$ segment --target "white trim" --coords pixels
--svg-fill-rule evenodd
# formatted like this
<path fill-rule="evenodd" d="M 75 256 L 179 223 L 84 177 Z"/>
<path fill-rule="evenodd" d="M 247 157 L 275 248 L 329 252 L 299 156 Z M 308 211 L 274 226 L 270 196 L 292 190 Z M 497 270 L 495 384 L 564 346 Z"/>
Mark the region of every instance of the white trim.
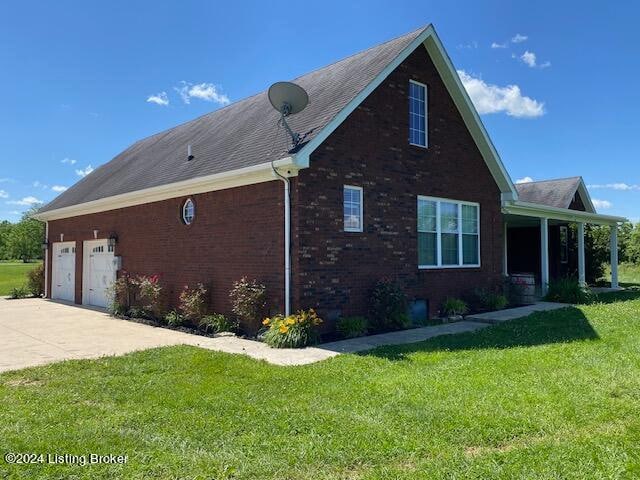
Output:
<path fill-rule="evenodd" d="M 502 213 L 540 218 L 545 217 L 550 219 L 575 222 L 582 222 L 606 225 L 610 225 L 627 221 L 624 217 L 611 216 L 599 214 L 547 206 L 533 203 L 518 201 L 513 202 L 503 202 L 502 209 Z"/>
<path fill-rule="evenodd" d="M 102 253 L 107 254 L 111 254 L 115 260 L 115 252 L 109 252 L 108 248 L 109 238 L 99 238 L 101 239 L 87 240 L 83 241 L 82 264 L 82 304 L 96 306 L 89 303 L 89 292 L 88 283 L 90 279 L 89 270 L 89 259 L 92 253 L 93 246 L 104 245 L 105 249 Z M 117 276 L 117 271 L 114 269 L 114 282 Z"/>
<path fill-rule="evenodd" d="M 549 252 L 548 229 L 548 219 L 543 216 L 540 220 L 541 264 L 541 288 L 543 297 L 548 292 L 549 278 Z"/>
<path fill-rule="evenodd" d="M 578 276 L 579 282 L 582 286 L 586 285 L 585 250 L 585 231 L 583 222 L 577 222 L 578 248 Z"/>
<path fill-rule="evenodd" d="M 436 269 L 481 268 L 481 240 L 480 211 L 481 207 L 479 203 L 448 198 L 417 195 L 416 204 L 416 209 L 420 200 L 423 200 L 435 202 L 436 206 L 436 265 L 420 265 L 418 262 L 418 269 L 431 270 Z M 458 238 L 458 264 L 454 265 L 442 265 L 441 238 L 442 234 L 441 227 L 441 216 L 440 207 L 442 202 L 458 204 L 458 228 L 457 232 Z M 477 207 L 477 226 L 478 264 L 463 264 L 462 239 L 462 205 L 467 205 Z M 417 222 L 416 225 L 416 233 L 420 233 L 417 229 Z M 422 232 L 425 233 L 434 233 L 432 232 Z M 418 211 L 416 210 L 416 216 Z"/>
<path fill-rule="evenodd" d="M 508 222 L 503 218 L 503 275 L 508 278 Z"/>
<path fill-rule="evenodd" d="M 310 156 L 338 126 L 342 124 L 351 113 L 422 43 L 426 49 L 462 116 L 464 121 L 502 193 L 508 194 L 510 199 L 517 199 L 517 193 L 514 185 L 487 133 L 471 100 L 463 86 L 455 69 L 434 29 L 433 25 L 429 25 L 391 62 L 362 90 L 313 138 L 296 154 L 295 161 L 299 168 L 305 168 L 309 167 Z"/>
<path fill-rule="evenodd" d="M 583 201 L 586 211 L 590 213 L 597 213 L 596 209 L 592 202 L 591 197 L 586 186 L 581 176 L 580 181 L 578 186 L 577 191 L 580 195 Z"/>
<path fill-rule="evenodd" d="M 424 88 L 424 110 L 425 128 L 424 132 L 425 136 L 425 145 L 412 143 L 409 135 L 409 143 L 410 145 L 426 149 L 428 149 L 429 142 L 428 129 L 429 124 L 428 121 L 428 86 L 425 84 L 412 79 L 410 79 L 408 83 L 413 83 Z M 411 99 L 410 92 L 407 99 L 409 100 Z M 409 124 L 408 128 L 411 129 L 410 124 Z M 410 109 L 409 111 L 410 115 L 411 113 Z"/>
<path fill-rule="evenodd" d="M 75 304 L 76 278 L 76 263 L 77 259 L 76 246 L 76 241 L 61 241 L 51 243 L 52 256 L 51 289 L 51 298 L 69 301 Z M 73 254 L 72 286 L 71 299 L 61 298 L 58 296 L 54 296 L 55 290 L 55 284 L 58 280 L 55 275 L 56 271 L 54 267 L 57 248 L 61 249 L 69 246 L 70 250 L 69 254 Z"/>
<path fill-rule="evenodd" d="M 344 184 L 343 187 L 343 228 L 344 232 L 359 233 L 363 232 L 364 228 L 364 207 L 363 209 L 364 201 L 364 196 L 363 187 L 352 185 L 348 185 Z M 360 202 L 359 215 L 360 219 L 359 224 L 359 228 L 347 228 L 344 224 L 344 190 L 347 189 L 358 190 L 360 193 Z"/>
<path fill-rule="evenodd" d="M 618 248 L 617 229 L 617 225 L 613 225 L 609 228 L 611 228 L 610 239 L 610 253 L 611 275 L 611 288 L 615 289 L 619 288 L 618 271 Z"/>
<path fill-rule="evenodd" d="M 220 190 L 270 181 L 274 181 L 273 171 L 271 161 L 262 164 L 173 183 L 122 194 L 35 214 L 33 217 L 43 221 L 47 221 L 105 211 L 190 195 Z M 288 177 L 297 176 L 298 170 L 293 157 L 288 157 L 274 162 L 275 167 Z"/>

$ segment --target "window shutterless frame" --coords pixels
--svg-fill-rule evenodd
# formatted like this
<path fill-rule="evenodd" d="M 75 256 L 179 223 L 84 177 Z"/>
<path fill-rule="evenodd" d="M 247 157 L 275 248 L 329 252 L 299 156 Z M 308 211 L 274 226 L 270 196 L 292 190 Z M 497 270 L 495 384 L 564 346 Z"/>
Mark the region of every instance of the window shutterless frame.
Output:
<path fill-rule="evenodd" d="M 185 200 L 182 206 L 181 213 L 182 222 L 186 225 L 191 225 L 195 218 L 195 204 L 192 199 L 193 198 L 189 198 Z"/>
<path fill-rule="evenodd" d="M 409 100 L 409 144 L 417 147 L 426 148 L 428 147 L 428 89 L 427 85 L 414 80 L 410 80 L 408 100 Z M 423 99 L 416 99 L 411 95 L 412 85 L 420 87 L 423 93 Z M 417 132 L 419 137 L 420 134 L 424 134 L 424 144 L 414 142 L 414 136 L 413 132 Z M 422 130 L 418 124 L 418 128 L 414 128 L 415 122 L 419 122 L 419 117 L 423 117 L 424 126 Z M 414 111 L 412 107 L 413 104 L 422 105 L 422 111 Z"/>
<path fill-rule="evenodd" d="M 418 195 L 416 202 L 416 217 L 418 217 L 419 202 L 422 200 L 436 203 L 436 265 L 421 265 L 418 263 L 418 269 L 442 269 L 479 268 L 481 265 L 481 253 L 480 236 L 481 232 L 480 223 L 480 204 L 475 202 L 470 202 L 447 198 L 424 196 Z M 457 204 L 457 222 L 458 264 L 452 265 L 442 265 L 442 246 L 441 242 L 442 238 L 441 215 L 441 203 L 453 203 Z M 463 264 L 463 234 L 462 205 L 467 205 L 476 207 L 477 240 L 477 246 L 478 262 L 474 264 Z"/>
<path fill-rule="evenodd" d="M 345 194 L 348 189 L 354 192 L 358 192 L 359 200 L 359 228 L 347 226 L 345 222 L 343 222 L 343 227 L 345 232 L 363 232 L 364 215 L 363 214 L 363 205 L 364 201 L 363 194 L 363 188 L 361 187 L 349 185 L 343 185 L 343 217 L 344 215 L 344 210 L 346 202 Z"/>

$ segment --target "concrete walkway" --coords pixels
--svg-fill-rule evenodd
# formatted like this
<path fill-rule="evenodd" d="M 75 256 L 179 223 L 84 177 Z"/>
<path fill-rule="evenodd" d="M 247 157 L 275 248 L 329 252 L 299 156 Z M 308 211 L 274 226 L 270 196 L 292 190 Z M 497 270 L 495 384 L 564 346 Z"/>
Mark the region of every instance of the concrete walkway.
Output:
<path fill-rule="evenodd" d="M 369 350 L 379 346 L 416 343 L 436 336 L 474 331 L 487 327 L 492 324 L 526 316 L 536 311 L 552 310 L 569 306 L 564 304 L 539 303 L 534 305 L 467 317 L 466 321 L 394 332 L 328 343 L 302 349 L 274 349 L 261 342 L 238 338 L 232 335 L 221 335 L 214 338 L 200 336 L 114 318 L 103 311 L 39 299 L 8 300 L 0 298 L 0 372 L 34 366 L 70 359 L 96 358 L 164 346 L 184 344 L 227 353 L 242 354 L 277 365 L 305 365 L 331 358 L 343 353 L 353 353 Z"/>
<path fill-rule="evenodd" d="M 525 317 L 533 313 L 541 311 L 550 311 L 569 307 L 572 305 L 568 304 L 547 302 L 537 302 L 537 303 L 530 305 L 486 313 L 471 315 L 464 318 L 468 321 L 487 323 L 490 324 L 494 324 Z"/>

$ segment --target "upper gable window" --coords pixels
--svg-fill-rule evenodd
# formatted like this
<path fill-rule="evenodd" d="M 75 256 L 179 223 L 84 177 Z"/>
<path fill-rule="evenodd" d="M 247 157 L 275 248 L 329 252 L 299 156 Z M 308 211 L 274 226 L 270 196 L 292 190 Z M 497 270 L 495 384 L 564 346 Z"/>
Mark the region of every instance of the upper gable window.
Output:
<path fill-rule="evenodd" d="M 409 83 L 409 140 L 410 144 L 425 147 L 427 147 L 427 89 L 426 85 L 411 80 Z"/>
<path fill-rule="evenodd" d="M 186 225 L 190 225 L 193 221 L 195 217 L 195 207 L 194 203 L 190 197 L 184 203 L 182 209 L 182 217 L 183 221 Z"/>

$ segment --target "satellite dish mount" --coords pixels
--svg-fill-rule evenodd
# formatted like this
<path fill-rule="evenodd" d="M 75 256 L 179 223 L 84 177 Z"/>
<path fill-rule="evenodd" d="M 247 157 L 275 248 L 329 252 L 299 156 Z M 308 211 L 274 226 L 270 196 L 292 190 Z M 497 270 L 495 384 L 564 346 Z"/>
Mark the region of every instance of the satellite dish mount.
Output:
<path fill-rule="evenodd" d="M 281 116 L 280 120 L 291 137 L 294 149 L 298 145 L 301 139 L 300 135 L 292 130 L 286 121 L 286 117 L 299 113 L 306 108 L 309 99 L 306 91 L 298 85 L 291 82 L 276 82 L 268 89 L 268 98 L 274 109 L 278 111 Z"/>

